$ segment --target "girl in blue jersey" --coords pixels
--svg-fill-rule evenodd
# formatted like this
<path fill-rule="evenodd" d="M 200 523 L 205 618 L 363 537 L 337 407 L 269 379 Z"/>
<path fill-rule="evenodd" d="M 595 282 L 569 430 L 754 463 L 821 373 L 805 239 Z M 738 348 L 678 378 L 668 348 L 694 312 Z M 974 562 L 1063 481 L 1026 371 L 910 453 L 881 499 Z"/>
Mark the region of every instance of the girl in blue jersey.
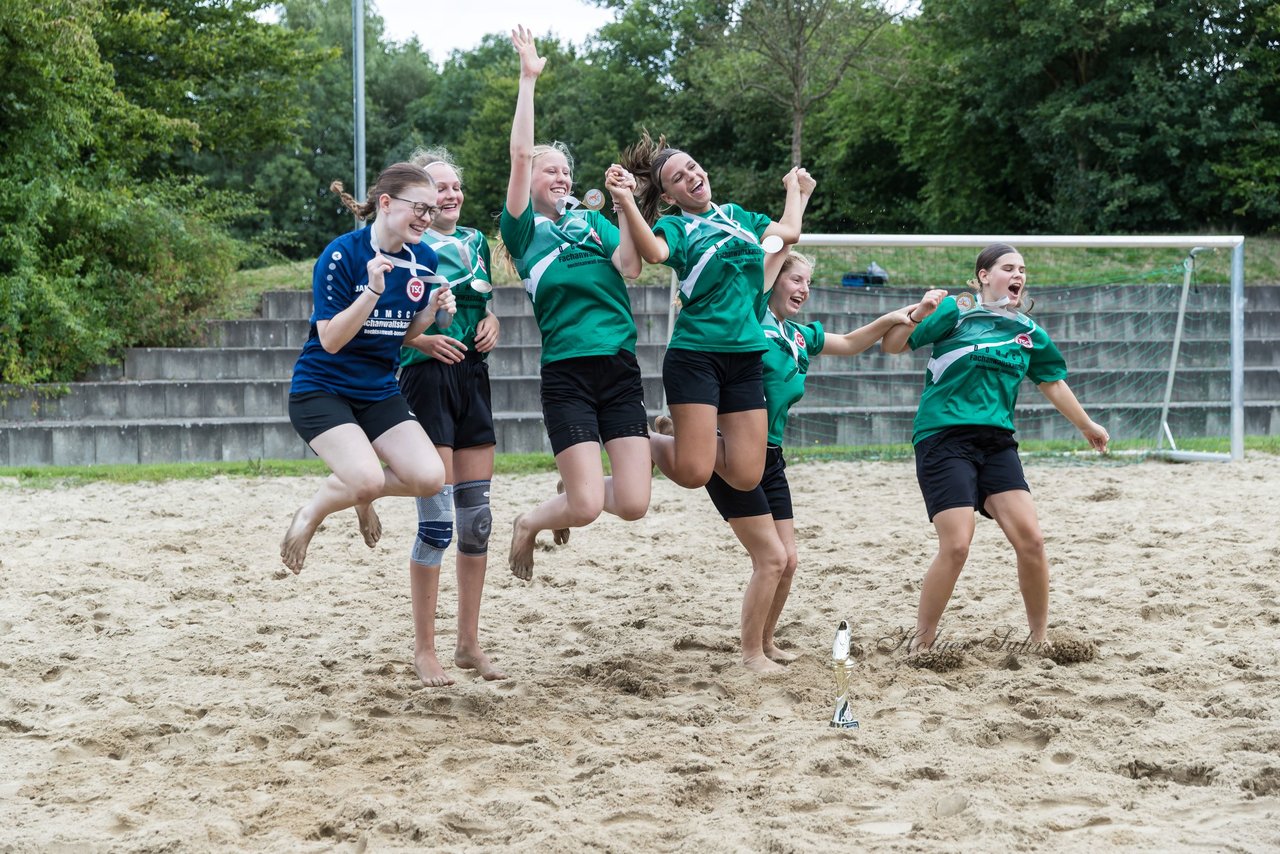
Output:
<path fill-rule="evenodd" d="M 890 330 L 881 346 L 887 354 L 931 345 L 932 352 L 914 428 L 915 467 L 928 514 L 938 534 L 938 551 L 924 577 L 911 652 L 928 650 L 936 640 L 938 624 L 964 566 L 975 530 L 975 510 L 996 521 L 1016 552 L 1018 576 L 1032 643 L 1043 644 L 1048 639 L 1049 569 L 1043 536 L 1014 440 L 1013 414 L 1022 378 L 1030 378 L 1050 402 L 1076 427 L 1095 450 L 1106 452 L 1109 432 L 1090 419 L 1066 383 L 1066 362 L 1045 331 L 1018 308 L 1026 302 L 1026 267 L 1022 256 L 1011 246 L 995 243 L 982 250 L 975 263 L 975 279 L 968 284 L 977 292 L 946 298 L 928 319 Z"/>
<path fill-rule="evenodd" d="M 310 333 L 294 369 L 289 404 L 290 419 L 298 433 L 333 472 L 311 499 L 295 513 L 280 547 L 282 560 L 296 575 L 302 568 L 310 540 L 324 517 L 356 505 L 367 545 L 373 546 L 382 532 L 371 502 L 384 495 L 429 496 L 441 491 L 445 470 L 431 443 L 398 389 L 395 373 L 403 340 L 420 335 L 441 308 L 451 315 L 456 308 L 449 288 L 430 289 L 428 282 L 435 279 L 436 254 L 426 247 L 416 248 L 436 211 L 436 184 L 420 167 L 400 162 L 382 171 L 363 204 L 356 203 L 336 181 L 333 188 L 358 218 L 374 221 L 368 226 L 335 239 L 317 260 L 313 275 L 314 304 Z"/>
<path fill-rule="evenodd" d="M 438 256 L 437 274 L 449 282 L 458 309 L 447 332 L 431 326 L 419 338 L 407 340 L 401 356 L 400 387 L 445 465 L 445 486 L 438 495 L 417 499 L 418 528 L 409 563 L 415 638 L 415 673 L 427 687 L 449 686 L 455 682 L 440 664 L 435 647 L 435 618 L 438 601 L 440 567 L 445 549 L 457 538 L 456 565 L 458 604 L 454 664 L 492 681 L 507 678 L 479 645 L 478 626 L 491 528 L 490 491 L 494 469 L 496 436 L 494 427 L 487 357 L 498 342 L 499 321 L 491 311 L 491 255 L 484 233 L 458 224 L 465 196 L 460 169 L 444 148 L 416 151 L 410 161 L 422 167 L 436 183 L 438 212 L 422 239 Z"/>
<path fill-rule="evenodd" d="M 530 580 L 537 532 L 552 529 L 557 543 L 566 541 L 569 528 L 588 525 L 605 511 L 625 520 L 639 519 L 648 509 L 651 482 L 650 453 L 640 369 L 635 355 L 636 331 L 625 280 L 637 276 L 642 266 L 628 236 L 597 211 L 572 209 L 572 167 L 562 147 L 534 144 L 534 90 L 546 59 L 538 56 L 532 35 L 521 26 L 511 36 L 522 66 L 510 141 L 511 166 L 507 197 L 499 224 L 504 244 L 525 284 L 542 338 L 541 393 L 544 421 L 564 491 L 514 520 L 509 562 L 512 573 L 521 580 Z M 610 168 L 605 184 L 613 198 L 629 197 L 635 181 L 619 167 Z M 601 443 L 610 459 L 612 476 L 604 476 L 600 453 Z"/>
<path fill-rule="evenodd" d="M 688 153 L 667 147 L 663 138 L 653 141 L 646 132 L 642 140 L 623 154 L 622 165 L 636 175 L 641 202 L 628 195 L 619 206 L 624 232 L 630 233 L 644 262 L 669 265 L 679 276 L 681 309 L 663 363 L 663 381 L 674 427 L 674 443 L 653 446 L 655 464 L 673 481 L 690 489 L 704 486 L 715 471 L 734 489 L 754 489 L 764 470 L 767 427 L 760 355 L 768 348 L 758 318 L 764 283 L 763 257 L 799 240 L 803 212 L 816 185 L 805 169 L 793 167 L 782 180 L 787 193 L 783 217 L 776 223 L 764 214 L 747 211 L 736 205 L 714 203 L 708 174 Z M 674 207 L 677 213 L 656 219 L 661 207 Z"/>

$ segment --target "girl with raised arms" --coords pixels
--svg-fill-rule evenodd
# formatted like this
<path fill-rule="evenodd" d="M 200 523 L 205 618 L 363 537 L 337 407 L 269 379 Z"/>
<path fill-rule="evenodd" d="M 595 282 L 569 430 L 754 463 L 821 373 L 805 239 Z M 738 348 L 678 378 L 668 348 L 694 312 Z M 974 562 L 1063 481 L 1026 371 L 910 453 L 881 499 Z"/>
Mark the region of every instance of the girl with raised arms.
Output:
<path fill-rule="evenodd" d="M 437 274 L 448 282 L 458 306 L 447 333 L 432 324 L 422 335 L 406 341 L 401 353 L 400 388 L 444 463 L 445 485 L 437 495 L 417 499 L 418 529 L 409 564 L 415 637 L 414 666 L 419 679 L 429 687 L 447 686 L 455 682 L 439 663 L 435 645 L 435 617 L 443 552 L 457 537 L 456 568 L 458 603 L 454 665 L 475 671 L 487 680 L 506 679 L 506 674 L 494 665 L 479 644 L 478 626 L 492 522 L 490 498 L 496 446 L 487 357 L 498 341 L 499 321 L 489 308 L 492 296 L 490 248 L 483 232 L 459 225 L 464 199 L 461 171 L 444 148 L 416 151 L 410 161 L 424 169 L 434 182 L 439 210 L 422 240 L 438 255 Z"/>
<path fill-rule="evenodd" d="M 896 327 L 887 333 L 881 347 L 889 354 L 931 345 L 924 387 L 915 420 L 913 438 L 917 475 L 929 518 L 938 534 L 938 550 L 924 578 L 911 652 L 928 650 L 936 640 L 938 624 L 966 561 L 976 525 L 974 511 L 995 519 L 1016 552 L 1018 579 L 1033 644 L 1047 642 L 1049 569 L 1043 536 L 1014 440 L 1014 410 L 1022 378 L 1030 378 L 1045 396 L 1076 427 L 1095 450 L 1106 452 L 1109 432 L 1090 419 L 1067 384 L 1066 362 L 1046 332 L 1019 308 L 1027 302 L 1025 260 L 1012 246 L 992 243 L 976 257 L 973 292 L 944 298 L 937 311 L 920 323 Z"/>
<path fill-rule="evenodd" d="M 564 491 L 514 520 L 509 566 L 516 578 L 531 579 L 536 534 L 543 530 L 555 530 L 557 543 L 565 540 L 571 527 L 586 526 L 604 510 L 628 521 L 640 518 L 648 509 L 651 479 L 650 454 L 640 371 L 635 354 L 636 330 L 624 279 L 637 277 L 642 266 L 629 237 L 596 211 L 571 209 L 572 166 L 562 146 L 534 144 L 534 96 L 536 81 L 547 60 L 538 56 L 531 33 L 521 26 L 512 32 L 512 42 L 521 60 L 520 81 L 510 140 L 511 168 L 507 198 L 499 223 L 504 244 L 525 284 L 542 337 L 542 412 Z M 635 180 L 616 165 L 606 174 L 606 186 L 616 202 L 630 197 Z M 611 461 L 612 477 L 604 477 L 600 453 L 601 442 Z"/>
<path fill-rule="evenodd" d="M 792 168 L 783 179 L 787 197 L 781 221 L 773 222 L 767 215 L 713 202 L 708 175 L 689 154 L 666 146 L 664 137 L 655 143 L 646 132 L 642 140 L 623 154 L 622 165 L 637 177 L 640 202 L 629 196 L 618 201 L 623 231 L 631 235 L 644 261 L 673 267 L 679 277 L 681 309 L 664 359 L 663 381 L 674 427 L 674 442 L 653 444 L 654 463 L 673 481 L 690 489 L 706 485 L 714 470 L 734 489 L 754 490 L 764 471 L 767 429 L 761 358 L 767 346 L 759 318 L 764 287 L 764 247 L 775 250 L 799 241 L 802 215 L 816 184 L 804 168 Z M 678 212 L 655 221 L 662 206 L 675 207 Z"/>
<path fill-rule="evenodd" d="M 294 367 L 289 402 L 290 420 L 299 434 L 333 472 L 312 498 L 295 513 L 281 544 L 281 560 L 295 574 L 301 571 L 310 541 L 324 517 L 355 505 L 367 545 L 374 546 L 382 531 L 371 502 L 384 495 L 428 497 L 440 491 L 445 478 L 442 462 L 399 390 L 394 376 L 402 342 L 418 337 L 440 308 L 450 315 L 456 310 L 451 289 L 428 286 L 435 279 L 436 253 L 418 245 L 437 211 L 435 182 L 419 166 L 398 162 L 379 174 L 364 203 L 357 203 L 336 181 L 331 187 L 358 218 L 374 222 L 330 242 L 316 263 L 313 275 L 313 309 L 309 336 Z"/>

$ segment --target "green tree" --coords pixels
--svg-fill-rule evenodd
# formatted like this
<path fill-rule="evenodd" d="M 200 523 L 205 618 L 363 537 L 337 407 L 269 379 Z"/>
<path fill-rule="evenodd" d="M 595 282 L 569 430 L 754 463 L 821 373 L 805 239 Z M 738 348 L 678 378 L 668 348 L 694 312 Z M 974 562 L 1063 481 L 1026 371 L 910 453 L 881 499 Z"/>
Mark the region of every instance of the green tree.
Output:
<path fill-rule="evenodd" d="M 95 34 L 106 25 L 102 0 L 61 0 L 39 5 L 0 0 L 0 255 L 0 381 L 20 383 L 70 379 L 93 363 L 105 361 L 114 348 L 139 343 L 173 343 L 190 337 L 203 309 L 218 299 L 221 285 L 240 259 L 239 245 L 224 233 L 225 218 L 237 214 L 233 200 L 178 181 L 144 182 L 135 177 L 152 159 L 164 156 L 193 135 L 195 124 L 131 102 L 116 86 L 111 67 L 99 56 Z"/>
<path fill-rule="evenodd" d="M 1251 232 L 1280 230 L 1280 6 L 1271 0 L 1248 0 L 1239 4 L 1237 15 L 1223 15 L 1222 23 L 1237 47 L 1223 87 L 1224 109 L 1227 113 L 1231 144 L 1224 147 L 1220 157 L 1212 166 L 1214 175 L 1225 184 L 1225 203 L 1244 229 Z"/>
<path fill-rule="evenodd" d="M 793 166 L 802 164 L 805 121 L 812 111 L 852 77 L 871 74 L 874 68 L 889 60 L 882 52 L 888 41 L 878 38 L 895 16 L 877 4 L 858 0 L 745 0 L 734 5 L 729 36 L 714 43 L 717 60 L 705 69 L 710 72 L 706 81 L 724 97 L 743 91 L 754 92 L 790 121 L 790 161 Z"/>
<path fill-rule="evenodd" d="M 1212 168 L 1232 138 L 1224 100 L 1238 71 L 1238 49 L 1228 22 L 1238 20 L 1242 3 L 1213 0 L 1174 3 L 1163 0 L 1004 0 L 998 4 L 976 0 L 929 0 L 909 27 L 913 43 L 912 74 L 899 138 L 909 164 L 923 177 L 921 212 L 926 227 L 943 230 L 1049 230 L 1071 232 L 1148 231 L 1204 226 L 1222 221 L 1222 187 Z"/>

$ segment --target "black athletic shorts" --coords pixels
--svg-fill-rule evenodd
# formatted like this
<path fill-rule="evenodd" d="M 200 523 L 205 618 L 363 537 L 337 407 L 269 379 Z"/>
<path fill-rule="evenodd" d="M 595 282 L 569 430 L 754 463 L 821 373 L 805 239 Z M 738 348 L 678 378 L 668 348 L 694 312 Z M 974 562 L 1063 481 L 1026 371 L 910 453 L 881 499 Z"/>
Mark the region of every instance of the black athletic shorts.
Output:
<path fill-rule="evenodd" d="M 761 352 L 741 353 L 704 352 L 678 349 L 667 349 L 663 365 L 663 379 L 668 405 L 696 403 L 713 405 L 722 414 L 766 408 L 763 385 Z"/>
<path fill-rule="evenodd" d="M 541 370 L 541 397 L 544 422 L 553 452 L 557 454 L 574 445 L 584 442 L 607 442 L 615 438 L 632 437 L 648 438 L 648 432 L 641 374 L 635 354 L 625 349 L 613 355 L 575 357 L 544 364 Z"/>
<path fill-rule="evenodd" d="M 785 473 L 786 464 L 781 446 L 768 445 L 764 469 L 760 483 L 753 490 L 741 491 L 733 488 L 714 472 L 705 487 L 714 505 L 725 520 L 771 514 L 775 520 L 788 520 L 794 517 L 788 480 Z"/>
<path fill-rule="evenodd" d="M 988 496 L 1014 490 L 1029 491 L 1018 453 L 1018 445 L 1011 431 L 995 427 L 963 426 L 950 428 L 927 437 L 915 445 L 915 455 L 917 476 L 930 521 L 941 511 L 957 507 L 976 508 L 982 515 L 992 518 L 983 507 Z"/>
<path fill-rule="evenodd" d="M 371 442 L 401 422 L 415 420 L 415 415 L 402 395 L 398 394 L 379 401 L 360 401 L 325 392 L 307 392 L 289 395 L 289 414 L 291 422 L 299 436 L 308 444 L 316 437 L 336 426 L 349 423 L 359 425 Z"/>
<path fill-rule="evenodd" d="M 469 350 L 461 362 L 451 364 L 435 359 L 415 363 L 401 368 L 399 378 L 401 390 L 433 444 L 457 449 L 493 445 L 496 441 L 492 410 L 488 364 L 482 355 Z"/>

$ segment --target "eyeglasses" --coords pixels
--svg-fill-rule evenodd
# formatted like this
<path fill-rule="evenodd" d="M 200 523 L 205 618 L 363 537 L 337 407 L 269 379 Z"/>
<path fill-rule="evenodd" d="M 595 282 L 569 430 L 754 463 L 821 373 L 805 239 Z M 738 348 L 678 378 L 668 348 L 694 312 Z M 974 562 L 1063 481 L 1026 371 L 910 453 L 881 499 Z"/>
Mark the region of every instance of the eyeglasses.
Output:
<path fill-rule="evenodd" d="M 394 196 L 392 194 L 391 198 L 405 202 L 410 205 L 415 216 L 422 219 L 434 219 L 441 211 L 440 207 L 435 205 L 431 205 L 421 202 L 416 202 L 412 200 Z"/>

